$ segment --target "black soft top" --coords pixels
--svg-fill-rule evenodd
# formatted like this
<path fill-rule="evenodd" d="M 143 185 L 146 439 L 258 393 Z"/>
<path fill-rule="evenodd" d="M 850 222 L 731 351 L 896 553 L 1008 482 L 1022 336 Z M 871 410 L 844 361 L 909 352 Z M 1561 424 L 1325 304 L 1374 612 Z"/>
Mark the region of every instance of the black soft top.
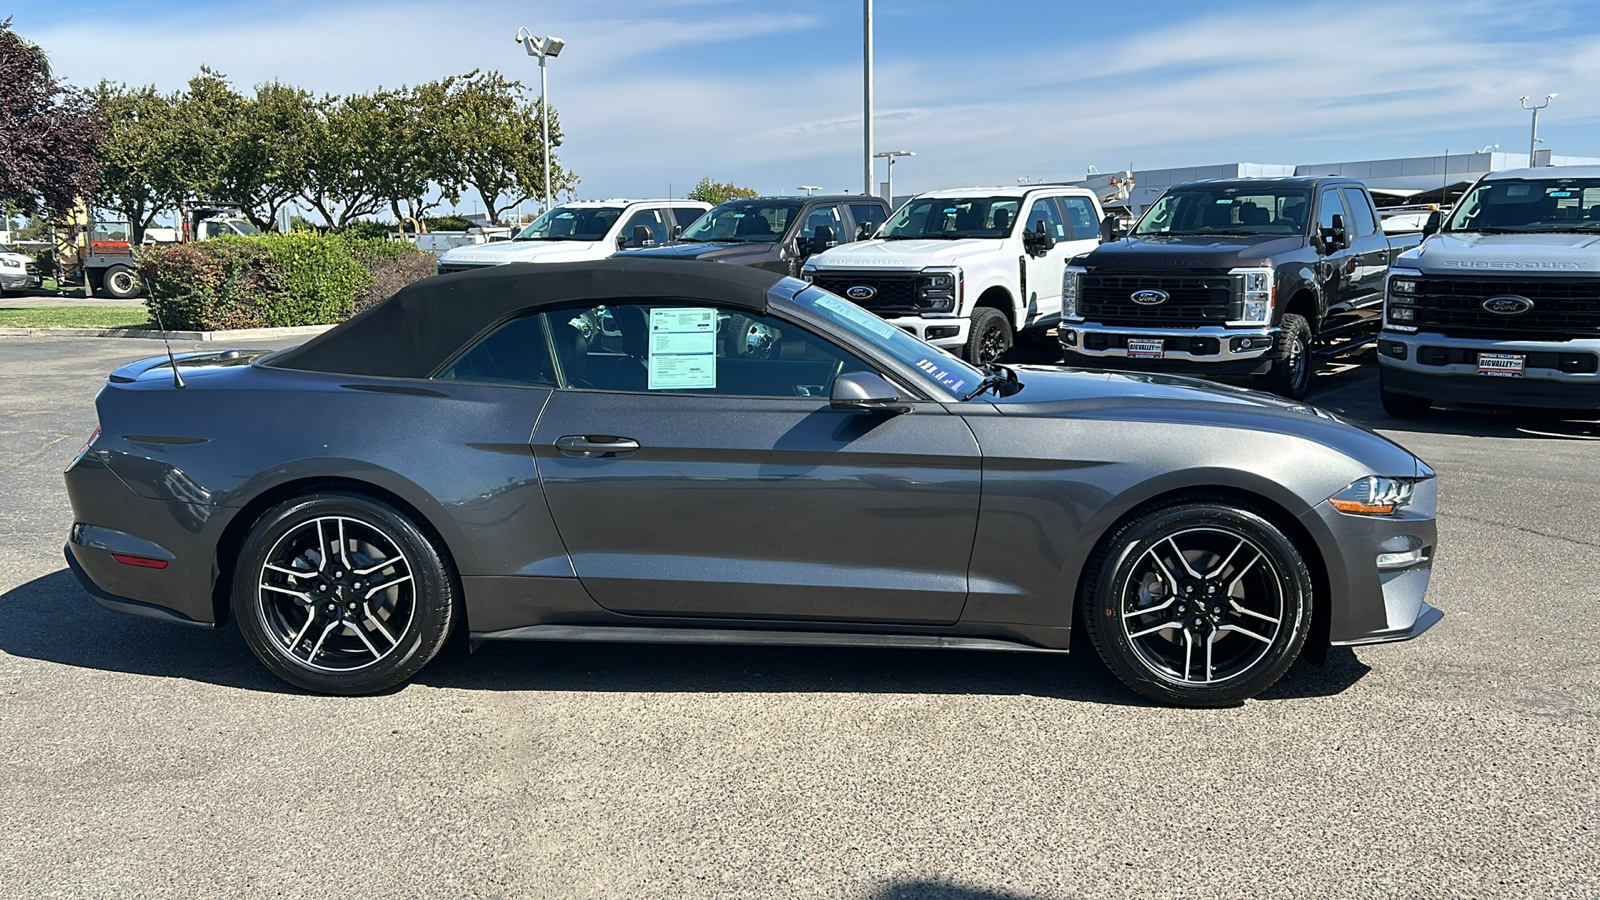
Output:
<path fill-rule="evenodd" d="M 427 377 L 449 361 L 466 345 L 494 325 L 521 314 L 569 303 L 670 299 L 703 301 L 721 307 L 766 312 L 768 292 L 783 276 L 747 267 L 695 261 L 615 258 L 591 262 L 534 264 L 520 263 L 431 278 L 409 285 L 386 301 L 297 347 L 271 356 L 261 364 L 280 368 L 377 377 Z"/>

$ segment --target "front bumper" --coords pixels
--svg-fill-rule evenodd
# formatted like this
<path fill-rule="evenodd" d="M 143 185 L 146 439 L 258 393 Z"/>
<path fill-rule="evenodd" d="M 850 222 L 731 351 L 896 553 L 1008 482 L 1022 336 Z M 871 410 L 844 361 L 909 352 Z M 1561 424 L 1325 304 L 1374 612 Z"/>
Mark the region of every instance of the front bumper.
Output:
<path fill-rule="evenodd" d="M 1600 409 L 1600 339 L 1580 339 L 1556 342 L 1527 341 L 1453 337 L 1427 332 L 1411 334 L 1386 330 L 1380 333 L 1378 351 L 1384 391 L 1423 398 L 1442 403 L 1466 403 L 1565 409 Z M 1525 355 L 1527 364 L 1522 377 L 1492 377 L 1478 374 L 1477 355 L 1484 352 Z"/>
<path fill-rule="evenodd" d="M 1066 361 L 1090 367 L 1139 369 L 1146 371 L 1184 372 L 1208 375 L 1261 375 L 1270 370 L 1276 357 L 1280 329 L 1275 327 L 1249 328 L 1229 328 L 1218 326 L 1202 326 L 1190 328 L 1135 328 L 1086 323 L 1063 322 L 1058 328 L 1058 336 Z M 1156 360 L 1129 356 L 1129 339 L 1160 339 L 1163 343 L 1163 358 Z"/>
<path fill-rule="evenodd" d="M 40 275 L 23 272 L 0 270 L 0 289 L 9 290 L 17 290 L 36 289 L 42 286 L 42 279 Z"/>
<path fill-rule="evenodd" d="M 887 322 L 914 336 L 942 349 L 958 351 L 966 345 L 971 319 L 952 314 L 951 315 L 905 316 L 886 318 Z"/>

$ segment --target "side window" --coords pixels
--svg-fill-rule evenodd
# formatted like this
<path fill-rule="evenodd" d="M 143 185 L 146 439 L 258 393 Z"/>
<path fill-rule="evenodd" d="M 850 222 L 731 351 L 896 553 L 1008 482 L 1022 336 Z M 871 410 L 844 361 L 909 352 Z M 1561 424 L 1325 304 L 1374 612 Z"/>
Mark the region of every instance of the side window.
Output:
<path fill-rule="evenodd" d="M 608 391 L 767 397 L 827 398 L 839 373 L 872 370 L 854 355 L 802 328 L 781 319 L 685 301 L 664 300 L 565 310 L 543 314 L 554 339 L 564 387 Z"/>
<path fill-rule="evenodd" d="M 1319 227 L 1330 229 L 1333 225 L 1333 215 L 1343 216 L 1347 226 L 1351 225 L 1349 216 L 1345 211 L 1340 200 L 1337 190 L 1330 188 L 1323 191 L 1319 200 Z"/>
<path fill-rule="evenodd" d="M 689 207 L 677 207 L 672 209 L 672 213 L 675 219 L 677 225 L 686 230 L 691 224 L 706 212 L 706 210 Z"/>
<path fill-rule="evenodd" d="M 1023 224 L 1024 228 L 1029 231 L 1037 230 L 1039 220 L 1044 221 L 1047 232 L 1053 235 L 1058 242 L 1068 240 L 1065 225 L 1057 211 L 1055 198 L 1042 198 L 1034 202 L 1031 206 L 1027 217 Z"/>
<path fill-rule="evenodd" d="M 1069 239 L 1074 240 L 1099 239 L 1099 222 L 1097 218 L 1094 205 L 1089 198 L 1078 196 L 1057 197 L 1057 203 L 1069 233 Z"/>
<path fill-rule="evenodd" d="M 809 213 L 798 237 L 815 238 L 816 229 L 820 226 L 825 226 L 831 228 L 836 241 L 841 241 L 845 239 L 842 233 L 842 224 L 837 205 L 827 205 L 814 207 Z"/>
<path fill-rule="evenodd" d="M 849 204 L 850 213 L 856 224 L 857 233 L 855 237 L 860 240 L 871 237 L 886 220 L 887 216 L 882 207 L 876 204 Z"/>
<path fill-rule="evenodd" d="M 440 380 L 482 382 L 526 386 L 555 387 L 554 373 L 539 316 L 531 315 L 506 322 L 477 341 L 436 376 Z"/>
<path fill-rule="evenodd" d="M 653 209 L 646 209 L 638 212 L 628 219 L 619 236 L 628 242 L 627 246 L 634 247 L 639 246 L 633 242 L 635 227 L 642 225 L 649 229 L 652 240 L 657 244 L 664 243 L 668 240 L 667 229 L 662 220 L 661 211 Z"/>
<path fill-rule="evenodd" d="M 1351 188 L 1343 188 L 1342 191 L 1347 207 L 1351 210 L 1353 218 L 1353 233 L 1357 236 L 1368 236 L 1377 232 L 1376 215 L 1369 198 L 1364 192 Z"/>

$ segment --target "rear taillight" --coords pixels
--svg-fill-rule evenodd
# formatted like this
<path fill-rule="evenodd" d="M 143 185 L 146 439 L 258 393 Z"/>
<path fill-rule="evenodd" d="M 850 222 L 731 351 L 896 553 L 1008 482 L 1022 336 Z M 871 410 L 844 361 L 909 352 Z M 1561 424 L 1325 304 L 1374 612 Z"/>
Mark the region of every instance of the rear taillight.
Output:
<path fill-rule="evenodd" d="M 91 448 L 100 435 L 101 429 L 97 425 L 85 443 L 75 455 L 72 460 L 66 468 L 70 471 L 84 456 Z"/>
<path fill-rule="evenodd" d="M 123 554 L 113 553 L 112 558 L 116 561 L 125 565 L 155 569 L 165 569 L 168 565 L 168 561 L 159 559 Z"/>

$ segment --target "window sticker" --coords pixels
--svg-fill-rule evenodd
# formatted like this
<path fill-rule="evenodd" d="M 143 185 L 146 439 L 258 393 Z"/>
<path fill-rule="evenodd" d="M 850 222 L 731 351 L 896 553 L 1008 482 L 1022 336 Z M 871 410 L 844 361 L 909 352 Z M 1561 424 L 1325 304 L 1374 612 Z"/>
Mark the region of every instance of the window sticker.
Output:
<path fill-rule="evenodd" d="M 648 356 L 648 389 L 655 390 L 716 388 L 716 310 L 703 308 L 657 308 L 651 310 Z"/>
<path fill-rule="evenodd" d="M 952 374 L 940 364 L 938 360 L 925 357 L 918 360 L 915 365 L 918 369 L 953 393 L 958 395 L 966 383 L 965 379 Z"/>
<path fill-rule="evenodd" d="M 815 301 L 815 306 L 826 310 L 838 317 L 856 325 L 882 338 L 892 337 L 897 330 L 881 318 L 847 301 L 832 297 L 823 297 Z"/>

